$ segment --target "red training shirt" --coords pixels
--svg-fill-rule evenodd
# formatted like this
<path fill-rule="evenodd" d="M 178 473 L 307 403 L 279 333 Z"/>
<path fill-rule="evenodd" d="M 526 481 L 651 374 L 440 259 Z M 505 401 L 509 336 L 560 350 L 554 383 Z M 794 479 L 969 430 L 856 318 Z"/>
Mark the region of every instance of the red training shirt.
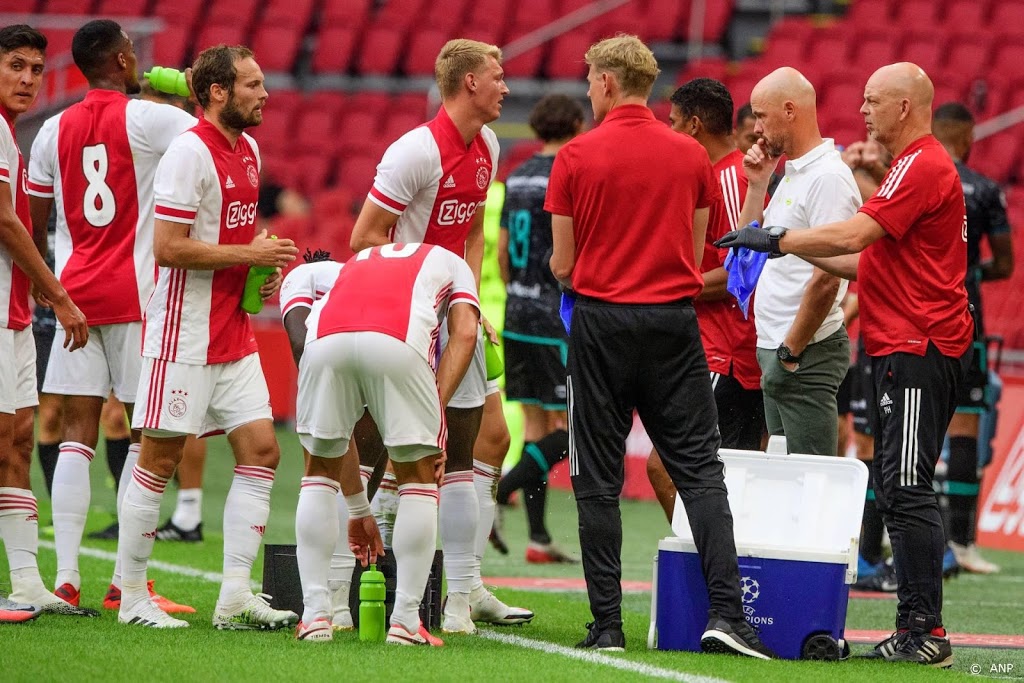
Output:
<path fill-rule="evenodd" d="M 704 286 L 694 253 L 692 235 L 694 210 L 708 207 L 721 197 L 707 152 L 696 140 L 674 132 L 655 118 L 650 109 L 641 105 L 625 105 L 614 108 L 598 127 L 570 141 L 558 152 L 552 168 L 544 208 L 551 213 L 573 218 L 577 261 L 571 278 L 575 292 L 607 302 L 645 304 L 669 302 L 698 295 Z"/>
<path fill-rule="evenodd" d="M 887 234 L 864 250 L 860 258 L 858 272 L 862 332 L 867 353 L 872 356 L 903 352 L 923 356 L 930 341 L 946 357 L 959 357 L 966 352 L 973 338 L 973 325 L 964 284 L 966 273 L 966 212 L 961 182 L 949 154 L 932 135 L 926 135 L 911 143 L 893 163 L 876 193 L 859 210 L 879 222 Z"/>
<path fill-rule="evenodd" d="M 745 319 L 736 299 L 730 294 L 724 299 L 709 301 L 698 300 L 694 302 L 701 334 L 702 342 L 710 371 L 734 377 L 745 390 L 760 390 L 761 371 L 756 356 L 756 329 L 752 312 L 749 319 Z M 748 180 L 742 166 L 744 154 L 737 149 L 714 164 L 713 170 L 719 181 L 724 201 L 715 201 L 711 206 L 707 234 L 700 271 L 704 273 L 723 267 L 727 251 L 716 248 L 713 242 L 738 227 L 739 217 L 748 187 Z"/>

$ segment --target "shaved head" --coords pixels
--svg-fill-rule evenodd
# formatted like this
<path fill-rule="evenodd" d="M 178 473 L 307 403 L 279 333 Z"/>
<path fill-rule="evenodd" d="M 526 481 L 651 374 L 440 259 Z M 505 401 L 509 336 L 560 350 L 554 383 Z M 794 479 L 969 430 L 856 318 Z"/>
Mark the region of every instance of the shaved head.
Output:
<path fill-rule="evenodd" d="M 909 142 L 931 132 L 931 110 L 934 97 L 934 86 L 924 70 L 909 61 L 886 65 L 873 73 L 865 87 L 865 102 L 861 109 L 870 135 L 896 156 Z"/>
<path fill-rule="evenodd" d="M 781 67 L 762 79 L 753 89 L 751 99 L 762 98 L 775 102 L 783 102 L 789 99 L 802 108 L 809 107 L 814 108 L 816 104 L 816 95 L 813 86 L 803 74 L 791 67 Z"/>
<path fill-rule="evenodd" d="M 773 158 L 784 153 L 792 157 L 798 156 L 821 141 L 817 123 L 816 106 L 816 95 L 813 85 L 798 71 L 790 67 L 783 67 L 774 71 L 757 83 L 751 94 L 751 108 L 756 119 L 755 133 L 764 140 L 767 153 Z"/>

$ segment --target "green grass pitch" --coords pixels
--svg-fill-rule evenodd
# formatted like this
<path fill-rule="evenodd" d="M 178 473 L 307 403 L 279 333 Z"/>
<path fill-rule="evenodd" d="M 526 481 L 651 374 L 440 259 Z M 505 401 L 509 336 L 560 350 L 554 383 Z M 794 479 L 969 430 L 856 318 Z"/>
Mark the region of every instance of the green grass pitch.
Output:
<path fill-rule="evenodd" d="M 650 593 L 628 593 L 624 600 L 627 652 L 574 659 L 570 647 L 583 636 L 589 616 L 585 593 L 496 590 L 505 601 L 533 609 L 539 615 L 530 626 L 487 629 L 482 636 L 447 637 L 446 647 L 438 650 L 361 643 L 355 634 L 339 634 L 331 644 L 297 643 L 290 632 L 218 632 L 209 624 L 218 590 L 216 582 L 150 569 L 161 594 L 196 607 L 189 630 L 162 632 L 120 626 L 111 611 L 95 620 L 45 615 L 26 625 L 0 627 L 0 680 L 4 683 L 58 681 L 206 681 L 311 680 L 335 677 L 407 681 L 627 681 L 640 679 L 758 681 L 861 681 L 976 680 L 971 666 L 985 674 L 1011 679 L 1024 677 L 1024 651 L 957 647 L 954 672 L 940 672 L 915 666 L 853 661 L 832 664 L 809 662 L 760 662 L 720 656 L 646 650 Z M 996 577 L 961 576 L 946 583 L 945 619 L 952 632 L 1020 634 L 1024 632 L 1024 555 L 987 552 L 1005 571 Z M 221 568 L 221 523 L 223 500 L 230 482 L 233 463 L 224 438 L 210 439 L 204 506 L 206 541 L 195 545 L 157 542 L 156 560 L 217 573 Z M 655 503 L 626 502 L 622 504 L 624 529 L 623 579 L 649 581 L 657 540 L 670 531 Z M 283 457 L 275 485 L 266 542 L 291 543 L 294 538 L 294 511 L 303 460 L 294 434 L 280 429 Z M 506 527 L 512 553 L 505 558 L 489 550 L 484 563 L 484 576 L 582 577 L 580 566 L 533 566 L 523 561 L 526 532 L 521 508 L 507 514 Z M 88 530 L 100 529 L 111 521 L 114 504 L 113 483 L 106 472 L 102 448 L 92 467 L 93 498 Z M 569 493 L 554 491 L 549 502 L 549 524 L 559 543 L 578 551 L 575 508 Z M 847 623 L 853 629 L 885 629 L 891 626 L 895 603 L 887 600 L 851 600 Z M 111 560 L 83 555 L 83 605 L 99 607 L 113 569 Z M 55 571 L 54 553 L 46 543 L 39 556 L 44 577 L 51 582 Z M 33 473 L 43 524 L 49 521 L 49 506 L 38 470 Z M 0 555 L 0 594 L 10 590 L 5 558 Z M 113 553 L 114 542 L 85 541 L 86 548 Z M 165 497 L 164 519 L 169 513 L 176 495 L 172 486 Z M 258 562 L 253 576 L 258 580 L 263 570 Z M 494 639 L 509 636 L 512 643 Z"/>

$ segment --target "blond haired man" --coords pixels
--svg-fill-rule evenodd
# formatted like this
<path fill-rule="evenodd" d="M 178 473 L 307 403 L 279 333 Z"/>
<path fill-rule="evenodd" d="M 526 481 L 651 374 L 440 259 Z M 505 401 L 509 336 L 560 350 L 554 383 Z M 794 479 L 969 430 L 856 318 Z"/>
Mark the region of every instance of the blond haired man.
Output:
<path fill-rule="evenodd" d="M 744 619 L 739 586 L 740 578 L 722 462 L 717 457 L 720 441 L 715 400 L 692 301 L 704 287 L 696 254 L 702 254 L 711 204 L 723 201 L 707 151 L 692 137 L 679 135 L 657 120 L 646 104 L 659 70 L 652 52 L 635 36 L 620 36 L 594 44 L 587 53 L 589 94 L 598 127 L 566 144 L 555 157 L 545 207 L 552 214 L 553 250 L 551 269 L 562 285 L 575 291 L 576 303 L 570 331 L 567 386 L 570 435 L 569 462 L 578 509 L 581 550 L 593 617 L 588 634 L 576 647 L 611 651 L 625 649 L 621 611 L 621 524 L 618 501 L 623 482 L 624 445 L 637 409 L 686 508 L 702 563 L 711 609 L 701 645 L 705 651 L 736 653 L 767 660 L 773 657 Z"/>
<path fill-rule="evenodd" d="M 435 119 L 407 133 L 389 147 L 378 166 L 374 183 L 353 230 L 351 248 L 356 251 L 392 242 L 419 242 L 441 246 L 466 259 L 479 286 L 483 252 L 483 204 L 497 168 L 499 150 L 496 135 L 485 125 L 500 117 L 502 100 L 509 91 L 504 82 L 499 48 L 473 40 L 457 39 L 444 44 L 435 63 L 435 76 L 443 103 Z M 442 629 L 446 632 L 473 633 L 475 621 L 497 624 L 515 624 L 529 622 L 535 616 L 530 611 L 505 605 L 484 588 L 480 575 L 480 563 L 494 516 L 494 491 L 510 441 L 495 382 L 487 382 L 482 338 L 468 372 L 446 409 L 448 429 L 446 474 L 440 490 L 439 522 L 448 592 Z"/>

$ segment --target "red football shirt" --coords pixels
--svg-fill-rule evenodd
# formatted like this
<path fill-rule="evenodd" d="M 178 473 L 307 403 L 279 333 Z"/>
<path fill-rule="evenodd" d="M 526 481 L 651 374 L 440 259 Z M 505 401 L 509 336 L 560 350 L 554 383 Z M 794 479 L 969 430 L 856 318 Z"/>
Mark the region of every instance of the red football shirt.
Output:
<path fill-rule="evenodd" d="M 749 319 L 745 319 L 736 299 L 730 294 L 727 298 L 713 301 L 694 301 L 702 339 L 710 371 L 726 375 L 732 374 L 746 390 L 759 390 L 761 373 L 756 357 L 756 330 L 752 313 Z M 749 183 L 742 167 L 744 154 L 736 149 L 718 161 L 712 168 L 721 186 L 723 201 L 716 201 L 711 205 L 708 229 L 701 265 L 702 274 L 722 267 L 727 250 L 716 249 L 713 242 L 738 227 L 738 221 Z"/>
<path fill-rule="evenodd" d="M 615 303 L 664 303 L 698 295 L 703 287 L 692 239 L 694 210 L 709 207 L 721 195 L 706 150 L 692 138 L 674 132 L 656 119 L 649 108 L 639 105 L 626 105 L 613 108 L 598 127 L 570 141 L 559 151 L 553 165 L 544 208 L 552 214 L 573 217 L 577 259 L 572 277 L 573 288 L 580 294 Z"/>
<path fill-rule="evenodd" d="M 945 356 L 958 357 L 966 352 L 972 341 L 973 329 L 964 282 L 966 273 L 966 210 L 959 176 L 949 155 L 933 136 L 926 135 L 911 143 L 894 162 L 878 190 L 859 210 L 879 222 L 888 234 L 864 250 L 859 261 L 858 275 L 862 330 L 867 354 L 874 356 L 903 352 L 923 356 L 930 341 Z"/>

